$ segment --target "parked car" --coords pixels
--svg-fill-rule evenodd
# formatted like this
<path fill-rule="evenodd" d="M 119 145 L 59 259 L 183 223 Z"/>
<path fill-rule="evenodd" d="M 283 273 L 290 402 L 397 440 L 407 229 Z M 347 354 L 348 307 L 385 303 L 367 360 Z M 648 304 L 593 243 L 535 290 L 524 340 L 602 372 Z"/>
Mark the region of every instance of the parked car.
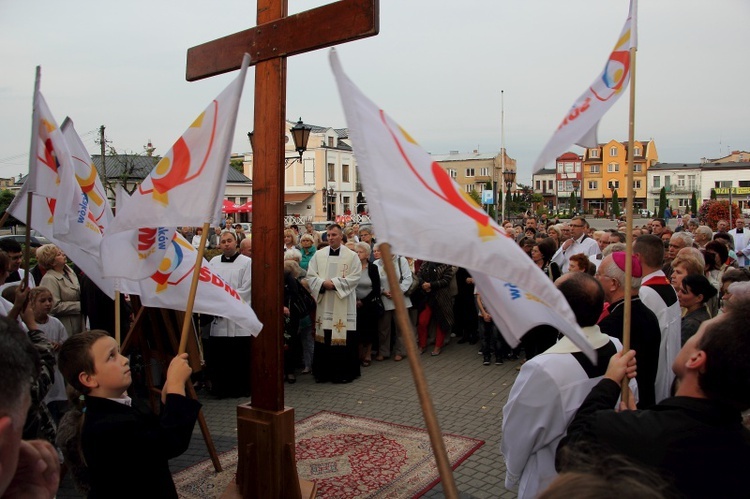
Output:
<path fill-rule="evenodd" d="M 30 235 L 30 246 L 33 248 L 37 248 L 43 245 L 51 243 L 48 239 L 43 236 L 39 235 Z M 0 240 L 7 239 L 11 239 L 16 240 L 19 244 L 24 245 L 26 242 L 26 234 L 12 234 L 0 236 Z"/>

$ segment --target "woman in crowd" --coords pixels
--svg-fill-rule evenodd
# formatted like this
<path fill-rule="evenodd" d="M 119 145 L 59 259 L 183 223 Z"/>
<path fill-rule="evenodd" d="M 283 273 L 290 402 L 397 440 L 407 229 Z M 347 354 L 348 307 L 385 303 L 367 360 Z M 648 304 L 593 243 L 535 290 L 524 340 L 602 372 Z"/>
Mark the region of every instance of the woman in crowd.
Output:
<path fill-rule="evenodd" d="M 376 339 L 378 332 L 378 322 L 383 310 L 383 306 L 380 300 L 381 290 L 381 284 L 378 266 L 369 262 L 371 251 L 370 244 L 363 242 L 359 242 L 354 245 L 362 267 L 359 283 L 356 288 L 357 324 L 357 333 L 359 337 L 359 357 L 362 367 L 370 367 L 372 346 Z M 375 360 L 384 360 L 384 356 L 378 355 Z"/>
<path fill-rule="evenodd" d="M 707 301 L 715 296 L 718 292 L 705 276 L 694 274 L 689 274 L 682 279 L 681 286 L 677 291 L 680 306 L 684 308 L 686 312 L 682 319 L 681 326 L 681 339 L 683 344 L 698 331 L 701 323 L 711 318 L 711 315 L 705 305 Z"/>
<path fill-rule="evenodd" d="M 721 282 L 721 287 L 719 291 L 719 297 L 722 305 L 721 308 L 723 311 L 723 303 L 731 298 L 731 294 L 728 289 L 730 285 L 736 282 L 743 282 L 750 281 L 750 269 L 744 268 L 730 268 L 723 274 Z"/>
<path fill-rule="evenodd" d="M 552 257 L 556 251 L 556 244 L 553 238 L 548 237 L 539 242 L 533 247 L 531 255 L 533 262 L 554 282 L 561 276 L 561 271 L 557 263 L 551 262 Z"/>
<path fill-rule="evenodd" d="M 196 249 L 198 249 L 200 245 L 200 241 L 202 236 L 202 231 L 203 231 L 202 227 L 199 227 L 195 229 L 195 234 L 192 238 L 191 245 Z M 205 248 L 209 248 L 209 237 L 207 237 L 206 240 L 205 244 Z"/>
<path fill-rule="evenodd" d="M 418 334 L 420 353 L 424 352 L 427 346 L 429 326 L 434 318 L 436 325 L 436 334 L 435 345 L 431 355 L 436 356 L 441 353 L 446 334 L 450 333 L 454 322 L 452 297 L 450 293 L 450 285 L 456 270 L 450 265 L 427 261 L 424 261 L 419 268 L 418 275 L 421 293 L 424 293 L 424 303 L 418 317 Z"/>
<path fill-rule="evenodd" d="M 40 285 L 49 289 L 53 297 L 53 306 L 50 314 L 62 322 L 69 336 L 79 333 L 83 330 L 83 317 L 81 313 L 81 291 L 79 281 L 74 271 L 67 264 L 66 255 L 55 244 L 46 244 L 37 249 L 37 260 L 48 270 L 42 278 Z"/>
<path fill-rule="evenodd" d="M 555 251 L 559 246 L 561 241 L 562 233 L 560 227 L 557 225 L 550 225 L 547 229 L 548 236 L 554 240 L 556 247 Z"/>
<path fill-rule="evenodd" d="M 575 254 L 570 257 L 568 272 L 587 272 L 588 270 L 589 258 L 583 253 L 578 253 L 580 254 Z"/>
<path fill-rule="evenodd" d="M 381 258 L 380 249 L 380 243 L 375 243 L 374 248 L 375 263 L 378 267 L 381 287 L 381 299 L 385 310 L 378 322 L 378 354 L 376 359 L 384 359 L 390 357 L 391 353 L 392 332 L 394 327 L 395 305 L 392 299 L 393 295 L 385 272 L 384 263 Z M 414 278 L 407 258 L 392 254 L 393 263 L 399 280 L 399 286 L 404 296 L 405 306 L 409 312 L 412 307 L 411 299 L 406 294 L 411 286 Z M 397 333 L 394 344 L 394 361 L 401 361 L 407 354 L 400 334 Z"/>
<path fill-rule="evenodd" d="M 314 238 L 312 235 L 306 233 L 301 236 L 300 241 L 300 250 L 301 254 L 300 267 L 305 270 L 307 270 L 309 262 L 313 255 L 315 254 L 316 250 Z"/>
<path fill-rule="evenodd" d="M 684 248 L 678 252 L 672 263 L 672 273 L 670 277 L 670 282 L 673 288 L 677 291 L 681 288 L 682 281 L 685 276 L 692 274 L 704 275 L 705 261 L 700 251 L 692 248 Z"/>
<path fill-rule="evenodd" d="M 297 243 L 297 237 L 295 232 L 291 229 L 284 229 L 284 252 L 294 249 L 299 250 Z"/>

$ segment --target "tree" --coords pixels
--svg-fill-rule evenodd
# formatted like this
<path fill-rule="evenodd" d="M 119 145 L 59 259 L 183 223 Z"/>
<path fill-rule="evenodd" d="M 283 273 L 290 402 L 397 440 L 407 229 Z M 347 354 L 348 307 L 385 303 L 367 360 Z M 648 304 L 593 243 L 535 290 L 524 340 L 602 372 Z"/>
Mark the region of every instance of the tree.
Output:
<path fill-rule="evenodd" d="M 660 191 L 659 202 L 658 208 L 655 214 L 656 217 L 662 217 L 664 212 L 668 208 L 668 203 L 666 191 L 666 188 L 663 186 Z"/>
<path fill-rule="evenodd" d="M 618 195 L 617 190 L 614 190 L 612 198 L 612 211 L 615 218 L 619 218 L 620 216 L 620 209 Z"/>
<path fill-rule="evenodd" d="M 8 207 L 13 200 L 15 196 L 10 190 L 6 189 L 0 191 L 0 213 L 5 213 Z M 10 215 L 3 226 L 8 226 L 15 225 L 19 223 L 16 219 L 11 216 Z"/>
<path fill-rule="evenodd" d="M 717 195 L 716 194 L 715 189 L 712 188 L 710 191 L 710 200 L 715 200 L 717 199 Z"/>
<path fill-rule="evenodd" d="M 574 192 L 570 192 L 569 203 L 569 209 L 571 213 L 575 212 L 577 205 L 577 201 L 576 196 Z"/>
<path fill-rule="evenodd" d="M 470 197 L 475 201 L 477 205 L 481 206 L 481 195 L 474 189 L 472 189 L 469 194 Z"/>
<path fill-rule="evenodd" d="M 244 164 L 243 160 L 239 159 L 234 159 L 230 160 L 230 166 L 240 173 L 244 174 Z"/>
<path fill-rule="evenodd" d="M 690 206 L 691 211 L 694 216 L 697 214 L 698 210 L 697 200 L 697 196 L 695 191 L 693 191 L 692 194 Z"/>

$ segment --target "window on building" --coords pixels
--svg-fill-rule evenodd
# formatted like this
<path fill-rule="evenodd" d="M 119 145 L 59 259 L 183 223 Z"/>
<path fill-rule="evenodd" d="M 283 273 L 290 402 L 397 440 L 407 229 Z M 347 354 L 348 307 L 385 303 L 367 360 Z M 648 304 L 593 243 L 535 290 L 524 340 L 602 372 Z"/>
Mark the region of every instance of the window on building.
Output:
<path fill-rule="evenodd" d="M 633 167 L 633 171 L 636 172 L 642 172 L 643 170 L 643 165 L 640 163 L 634 163 Z"/>
<path fill-rule="evenodd" d="M 657 175 L 653 177 L 653 187 L 656 188 L 660 188 L 661 186 L 661 177 Z"/>
<path fill-rule="evenodd" d="M 588 184 L 588 190 L 596 190 L 598 187 L 598 182 L 596 181 L 589 181 Z"/>
<path fill-rule="evenodd" d="M 614 188 L 615 189 L 619 189 L 619 180 L 612 180 L 608 181 L 608 188 L 610 189 Z"/>
<path fill-rule="evenodd" d="M 692 191 L 696 189 L 696 176 L 694 175 L 689 175 L 687 176 L 688 182 L 688 189 Z"/>
<path fill-rule="evenodd" d="M 600 173 L 600 169 L 601 165 L 597 164 L 593 164 L 591 165 L 590 166 L 590 173 L 596 173 L 596 174 Z"/>
<path fill-rule="evenodd" d="M 333 163 L 328 163 L 327 168 L 327 181 L 332 182 L 336 181 L 335 180 L 335 164 Z"/>
<path fill-rule="evenodd" d="M 678 175 L 677 178 L 677 186 L 681 188 L 684 188 L 685 186 L 685 175 Z"/>
<path fill-rule="evenodd" d="M 715 181 L 715 188 L 731 188 L 732 186 L 732 181 Z"/>
<path fill-rule="evenodd" d="M 350 196 L 343 196 L 342 200 L 343 208 L 344 212 L 351 212 L 351 200 Z"/>
<path fill-rule="evenodd" d="M 540 180 L 536 180 L 535 183 L 535 188 L 536 190 L 540 190 L 542 189 L 541 185 L 541 181 Z"/>
<path fill-rule="evenodd" d="M 451 169 L 453 168 L 449 169 L 448 170 L 449 177 L 454 179 L 457 178 L 457 173 L 456 169 Z"/>
<path fill-rule="evenodd" d="M 315 185 L 314 170 L 314 159 L 310 158 L 306 158 L 303 160 L 304 166 L 304 185 Z"/>
<path fill-rule="evenodd" d="M 634 180 L 633 184 L 633 188 L 636 189 L 641 189 L 641 180 Z"/>
<path fill-rule="evenodd" d="M 328 137 L 327 140 L 327 146 L 330 147 L 334 147 L 334 138 L 332 137 Z"/>
<path fill-rule="evenodd" d="M 616 146 L 612 146 L 610 149 L 610 156 L 612 157 L 616 157 L 617 155 L 617 148 Z"/>
<path fill-rule="evenodd" d="M 609 163 L 608 166 L 608 172 L 611 173 L 615 173 L 620 171 L 620 165 L 617 163 Z"/>
<path fill-rule="evenodd" d="M 558 192 L 566 192 L 566 183 L 563 181 L 558 181 Z"/>
<path fill-rule="evenodd" d="M 480 169 L 480 176 L 489 176 L 489 168 L 488 168 L 485 167 Z"/>
<path fill-rule="evenodd" d="M 564 173 L 564 163 L 560 162 L 561 163 L 557 163 L 557 172 L 560 173 Z"/>
<path fill-rule="evenodd" d="M 599 149 L 590 149 L 589 152 L 589 157 L 592 158 L 599 158 Z"/>
<path fill-rule="evenodd" d="M 634 156 L 641 156 L 641 148 L 635 147 L 634 150 Z"/>
<path fill-rule="evenodd" d="M 465 176 L 468 177 L 474 177 L 475 175 L 475 173 L 474 168 L 466 168 L 465 172 Z"/>
<path fill-rule="evenodd" d="M 342 182 L 350 182 L 349 173 L 350 169 L 348 164 L 342 164 Z"/>
<path fill-rule="evenodd" d="M 670 188 L 671 186 L 671 176 L 669 175 L 665 175 L 664 180 L 665 180 L 664 185 L 666 188 Z"/>
<path fill-rule="evenodd" d="M 475 190 L 473 184 L 467 184 L 465 187 L 465 191 L 470 194 L 471 192 Z"/>
<path fill-rule="evenodd" d="M 554 182 L 553 180 L 548 180 L 548 190 L 552 191 L 553 190 Z"/>
<path fill-rule="evenodd" d="M 750 181 L 745 180 L 741 180 L 738 182 L 739 186 L 740 187 L 750 187 Z"/>
<path fill-rule="evenodd" d="M 570 162 L 566 162 L 564 166 L 565 166 L 565 172 L 568 173 L 573 173 L 575 170 L 574 163 Z"/>

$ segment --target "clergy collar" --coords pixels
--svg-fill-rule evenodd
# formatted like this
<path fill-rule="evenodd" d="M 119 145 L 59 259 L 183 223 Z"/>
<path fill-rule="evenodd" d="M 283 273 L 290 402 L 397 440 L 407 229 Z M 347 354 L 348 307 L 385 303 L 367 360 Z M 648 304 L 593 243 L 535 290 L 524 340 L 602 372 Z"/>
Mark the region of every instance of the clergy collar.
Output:
<path fill-rule="evenodd" d="M 594 349 L 598 349 L 605 345 L 610 341 L 610 337 L 602 332 L 597 324 L 593 326 L 583 327 L 582 330 L 587 339 Z M 541 354 L 564 353 L 574 353 L 582 351 L 567 336 L 563 336 L 557 343 Z"/>
<path fill-rule="evenodd" d="M 340 255 L 341 245 L 339 245 L 339 247 L 335 249 L 329 246 L 329 256 L 338 256 Z"/>
<path fill-rule="evenodd" d="M 222 254 L 221 257 L 221 262 L 224 263 L 231 263 L 235 261 L 238 257 L 241 254 L 238 252 L 233 255 L 229 257 L 227 257 Z"/>

